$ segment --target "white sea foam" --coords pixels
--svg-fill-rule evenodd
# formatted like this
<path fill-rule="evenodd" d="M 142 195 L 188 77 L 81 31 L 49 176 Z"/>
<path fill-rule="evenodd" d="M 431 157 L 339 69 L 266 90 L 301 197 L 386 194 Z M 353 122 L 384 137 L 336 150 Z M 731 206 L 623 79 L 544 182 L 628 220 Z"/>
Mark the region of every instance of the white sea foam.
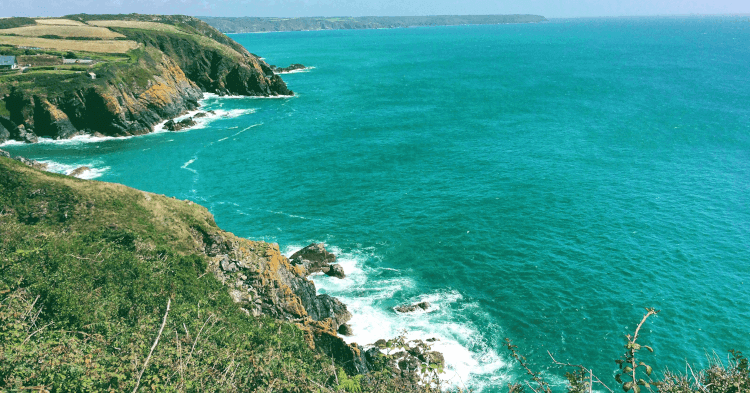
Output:
<path fill-rule="evenodd" d="M 46 171 L 70 175 L 75 170 L 84 166 L 90 168 L 74 176 L 81 179 L 94 179 L 100 177 L 110 169 L 110 167 L 96 167 L 101 164 L 99 163 L 64 164 L 48 160 L 39 161 L 47 165 Z"/>
<path fill-rule="evenodd" d="M 277 75 L 287 74 L 302 73 L 306 73 L 310 71 L 311 70 L 317 68 L 310 66 L 312 67 L 307 67 L 303 69 L 298 69 L 289 71 L 279 72 L 273 72 Z"/>
<path fill-rule="evenodd" d="M 198 159 L 195 157 L 193 157 L 193 158 L 186 162 L 180 167 L 183 169 L 185 169 L 192 172 L 197 175 L 199 173 L 194 169 L 188 167 Z"/>
<path fill-rule="evenodd" d="M 354 336 L 344 337 L 345 341 L 366 346 L 380 339 L 394 338 L 405 332 L 407 340 L 437 339 L 431 343 L 433 349 L 442 353 L 446 360 L 446 368 L 442 378 L 447 384 L 462 387 L 469 386 L 480 392 L 483 386 L 496 386 L 504 384 L 508 377 L 502 370 L 506 367 L 506 363 L 489 344 L 485 342 L 478 328 L 469 322 L 459 322 L 460 318 L 453 310 L 468 310 L 464 306 L 468 304 L 460 292 L 453 290 L 437 290 L 408 299 L 409 303 L 428 302 L 432 305 L 427 312 L 400 314 L 392 310 L 393 299 L 415 290 L 416 282 L 397 269 L 368 267 L 366 263 L 370 258 L 378 258 L 371 250 L 360 250 L 353 252 L 342 252 L 334 246 L 327 249 L 337 255 L 337 261 L 344 269 L 347 278 L 340 279 L 318 274 L 312 276 L 319 293 L 328 293 L 344 302 L 352 314 L 351 325 Z M 284 248 L 283 254 L 288 257 L 301 248 L 298 244 Z"/>
<path fill-rule="evenodd" d="M 263 96 L 252 96 L 232 95 L 220 96 L 216 94 L 212 93 L 204 93 L 203 98 L 201 101 L 205 101 L 211 99 L 280 99 L 291 98 L 296 97 L 293 95 L 285 95 Z"/>

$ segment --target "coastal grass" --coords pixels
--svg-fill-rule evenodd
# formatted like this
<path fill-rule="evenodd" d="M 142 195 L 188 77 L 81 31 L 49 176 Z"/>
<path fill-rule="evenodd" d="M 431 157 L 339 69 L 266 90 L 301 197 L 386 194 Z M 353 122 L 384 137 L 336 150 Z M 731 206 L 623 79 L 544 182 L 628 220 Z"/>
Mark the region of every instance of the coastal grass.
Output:
<path fill-rule="evenodd" d="M 108 392 L 133 390 L 138 382 L 140 391 L 210 392 L 238 392 L 261 391 L 310 393 L 333 392 L 437 392 L 429 386 L 401 386 L 387 369 L 352 379 L 336 369 L 331 359 L 310 347 L 307 335 L 295 324 L 264 317 L 252 317 L 231 300 L 226 286 L 217 280 L 209 271 L 200 236 L 220 231 L 207 209 L 192 203 L 132 189 L 122 185 L 84 180 L 39 171 L 11 159 L 0 157 L 0 338 L 0 391 Z"/>
<path fill-rule="evenodd" d="M 38 48 L 50 50 L 67 51 L 83 51 L 101 53 L 125 53 L 130 50 L 138 48 L 139 44 L 137 42 L 128 40 L 92 40 L 88 41 L 84 40 L 48 39 L 47 38 L 14 36 L 0 35 L 0 44 Z"/>
<path fill-rule="evenodd" d="M 32 37 L 50 36 L 52 35 L 67 38 L 72 37 L 93 38 L 106 39 L 123 38 L 123 35 L 112 31 L 104 27 L 89 26 L 81 25 L 70 26 L 66 25 L 61 26 L 55 25 L 35 25 L 31 26 L 26 26 L 0 30 L 0 34 L 14 34 L 19 36 Z"/>

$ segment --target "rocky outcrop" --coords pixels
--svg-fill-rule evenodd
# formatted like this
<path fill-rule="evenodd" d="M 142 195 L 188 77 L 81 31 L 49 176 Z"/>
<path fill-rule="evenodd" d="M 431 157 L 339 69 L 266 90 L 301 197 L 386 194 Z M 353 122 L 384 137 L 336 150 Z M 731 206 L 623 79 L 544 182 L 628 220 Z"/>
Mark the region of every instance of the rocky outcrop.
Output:
<path fill-rule="evenodd" d="M 165 123 L 164 129 L 171 131 L 177 131 L 194 126 L 196 123 L 191 116 L 180 121 L 170 120 Z"/>
<path fill-rule="evenodd" d="M 38 162 L 40 161 L 30 160 L 20 156 L 16 156 L 14 157 L 10 155 L 7 151 L 0 150 L 0 157 L 4 157 L 13 159 L 31 167 L 40 170 L 46 170 L 48 166 L 46 163 Z"/>
<path fill-rule="evenodd" d="M 82 166 L 73 170 L 67 174 L 68 176 L 77 177 L 88 171 L 92 169 L 86 166 Z"/>
<path fill-rule="evenodd" d="M 408 304 L 395 307 L 394 310 L 400 313 L 408 313 L 418 311 L 427 311 L 431 306 L 429 302 L 423 301 L 425 302 L 421 302 L 413 304 Z"/>
<path fill-rule="evenodd" d="M 290 66 L 286 67 L 278 67 L 274 65 L 270 66 L 274 73 L 280 74 L 284 73 L 288 73 L 293 71 L 297 71 L 306 69 L 307 67 L 301 64 L 291 64 Z"/>
<path fill-rule="evenodd" d="M 290 258 L 292 264 L 302 269 L 306 275 L 322 272 L 330 276 L 341 278 L 345 278 L 345 273 L 342 267 L 337 264 L 332 264 L 337 260 L 334 254 L 327 251 L 322 243 L 313 243 L 300 250 L 293 254 Z"/>
<path fill-rule="evenodd" d="M 294 264 L 281 254 L 277 245 L 243 239 L 226 232 L 210 234 L 195 227 L 193 235 L 200 248 L 210 259 L 209 268 L 217 278 L 228 286 L 231 298 L 251 315 L 258 316 L 265 315 L 284 320 L 296 322 L 308 335 L 308 342 L 331 356 L 350 373 L 363 373 L 369 371 L 362 347 L 348 344 L 336 334 L 340 330 L 351 332 L 351 328 L 342 327 L 352 318 L 345 304 L 327 294 L 317 295 L 314 283 L 306 278 L 310 273 L 302 263 Z M 296 254 L 305 263 L 321 266 L 335 260 L 335 255 L 329 252 L 320 244 L 312 244 Z"/>

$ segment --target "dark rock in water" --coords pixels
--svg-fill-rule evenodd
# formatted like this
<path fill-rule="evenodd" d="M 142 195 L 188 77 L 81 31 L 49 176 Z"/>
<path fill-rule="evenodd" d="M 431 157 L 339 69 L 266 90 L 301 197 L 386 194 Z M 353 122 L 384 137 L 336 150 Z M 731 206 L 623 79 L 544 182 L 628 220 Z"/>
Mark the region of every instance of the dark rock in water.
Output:
<path fill-rule="evenodd" d="M 81 166 L 68 173 L 69 176 L 77 177 L 87 171 L 92 169 L 86 166 Z"/>
<path fill-rule="evenodd" d="M 185 128 L 193 126 L 197 123 L 190 116 L 189 118 L 176 122 L 174 120 L 170 120 L 164 124 L 164 129 L 171 131 L 179 131 Z"/>
<path fill-rule="evenodd" d="M 293 64 L 287 67 L 277 67 L 272 65 L 271 68 L 275 73 L 284 73 L 293 71 L 298 70 L 303 70 L 307 68 L 307 67 L 301 64 Z"/>
<path fill-rule="evenodd" d="M 345 277 L 345 273 L 342 267 L 338 264 L 333 264 L 325 271 L 323 272 L 329 276 L 336 277 L 340 279 L 346 278 Z"/>
<path fill-rule="evenodd" d="M 429 302 L 420 302 L 420 303 L 408 305 L 402 305 L 395 308 L 395 312 L 396 311 L 400 313 L 407 313 L 416 311 L 420 310 L 424 311 L 428 310 L 431 306 Z"/>
<path fill-rule="evenodd" d="M 341 325 L 340 325 L 338 329 L 337 328 L 338 333 L 345 336 L 349 336 L 353 335 L 353 331 L 350 325 L 346 323 Z"/>
<path fill-rule="evenodd" d="M 293 254 L 290 259 L 291 263 L 295 265 L 303 265 L 307 271 L 308 275 L 314 273 L 328 271 L 325 267 L 330 269 L 330 264 L 335 262 L 336 258 L 334 254 L 327 251 L 322 243 L 313 243 Z"/>
<path fill-rule="evenodd" d="M 22 141 L 28 143 L 38 143 L 38 137 L 32 132 L 26 129 L 24 125 L 18 125 L 11 133 L 11 138 L 17 140 Z"/>
<path fill-rule="evenodd" d="M 211 110 L 204 112 L 200 112 L 193 116 L 194 119 L 202 118 L 208 116 L 209 114 L 211 115 L 215 115 L 216 112 L 212 110 Z"/>

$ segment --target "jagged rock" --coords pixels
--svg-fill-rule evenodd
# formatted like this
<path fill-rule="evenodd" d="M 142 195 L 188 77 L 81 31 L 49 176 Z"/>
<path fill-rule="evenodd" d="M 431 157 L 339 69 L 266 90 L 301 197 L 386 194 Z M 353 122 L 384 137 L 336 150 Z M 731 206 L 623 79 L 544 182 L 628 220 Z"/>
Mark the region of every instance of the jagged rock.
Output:
<path fill-rule="evenodd" d="M 193 117 L 194 119 L 201 118 L 208 116 L 210 113 L 211 115 L 215 114 L 215 111 L 211 110 L 210 110 L 206 112 L 200 112 L 198 113 Z"/>
<path fill-rule="evenodd" d="M 360 347 L 355 344 L 350 345 L 334 334 L 326 332 L 317 332 L 314 337 L 315 346 L 335 359 L 336 364 L 342 366 L 348 375 L 364 374 L 369 371 L 368 363 L 366 358 L 365 351 Z"/>
<path fill-rule="evenodd" d="M 322 243 L 313 243 L 309 245 L 293 254 L 290 259 L 293 265 L 302 265 L 307 271 L 307 275 L 319 272 L 327 272 L 331 263 L 335 262 L 336 258 L 334 254 L 327 251 Z"/>
<path fill-rule="evenodd" d="M 330 265 L 330 268 L 323 272 L 329 276 L 336 277 L 341 279 L 345 278 L 345 273 L 342 267 L 338 264 L 337 264 Z"/>
<path fill-rule="evenodd" d="M 179 131 L 185 128 L 192 127 L 197 123 L 190 117 L 177 122 L 176 123 L 174 119 L 169 121 L 165 123 L 164 128 L 170 131 Z"/>
<path fill-rule="evenodd" d="M 28 143 L 38 143 L 38 137 L 32 132 L 26 129 L 23 124 L 17 126 L 11 133 L 11 137 L 12 139 Z"/>
<path fill-rule="evenodd" d="M 46 163 L 39 162 L 34 160 L 30 160 L 23 157 L 19 156 L 12 157 L 7 151 L 0 150 L 0 156 L 13 159 L 31 167 L 37 169 L 42 170 L 46 170 L 48 166 Z"/>
<path fill-rule="evenodd" d="M 431 306 L 430 303 L 425 301 L 425 302 L 416 303 L 416 304 L 407 305 L 403 305 L 395 307 L 395 311 L 399 312 L 400 313 L 407 313 L 417 311 L 419 310 L 424 311 L 428 310 Z"/>
<path fill-rule="evenodd" d="M 69 176 L 77 177 L 87 171 L 92 169 L 86 166 L 81 166 L 68 173 Z"/>
<path fill-rule="evenodd" d="M 338 333 L 345 336 L 349 336 L 353 335 L 353 331 L 350 325 L 346 323 L 340 325 L 337 330 Z"/>
<path fill-rule="evenodd" d="M 279 67 L 272 65 L 271 68 L 275 73 L 284 73 L 293 71 L 298 70 L 303 70 L 307 68 L 307 67 L 301 64 L 291 64 L 290 66 L 286 67 Z"/>

